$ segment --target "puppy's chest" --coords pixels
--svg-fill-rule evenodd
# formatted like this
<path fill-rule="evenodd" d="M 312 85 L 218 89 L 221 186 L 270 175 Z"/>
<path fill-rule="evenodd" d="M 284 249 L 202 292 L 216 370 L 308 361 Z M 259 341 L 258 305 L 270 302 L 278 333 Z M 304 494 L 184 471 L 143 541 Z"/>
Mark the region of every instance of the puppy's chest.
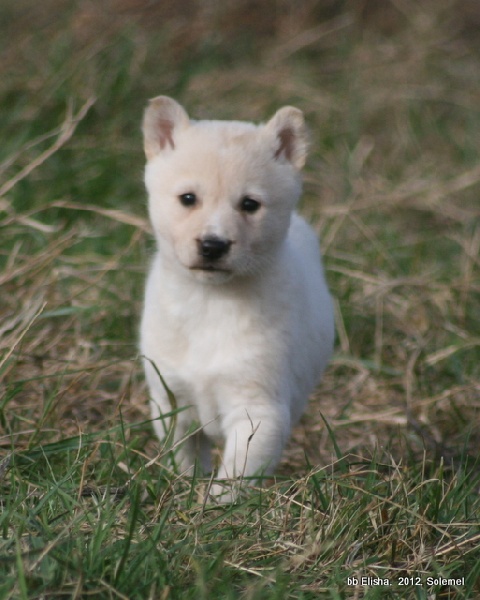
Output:
<path fill-rule="evenodd" d="M 168 305 L 164 307 L 161 323 L 164 351 L 184 367 L 188 367 L 193 372 L 199 368 L 204 370 L 226 367 L 237 362 L 243 355 L 262 350 L 265 340 L 265 331 L 262 317 L 257 308 L 246 305 L 242 302 L 220 299 L 197 301 L 190 297 L 177 306 Z"/>
<path fill-rule="evenodd" d="M 172 302 L 169 297 L 164 298 L 156 319 L 159 329 L 156 337 L 159 342 L 158 355 L 162 363 L 183 380 L 212 390 L 221 388 L 228 382 L 233 386 L 243 386 L 242 382 L 249 379 L 260 381 L 277 373 L 284 365 L 287 346 L 281 315 L 275 312 L 273 303 L 263 304 L 258 296 L 227 295 L 216 294 L 216 288 L 201 290 L 195 295 L 185 296 L 178 302 Z"/>

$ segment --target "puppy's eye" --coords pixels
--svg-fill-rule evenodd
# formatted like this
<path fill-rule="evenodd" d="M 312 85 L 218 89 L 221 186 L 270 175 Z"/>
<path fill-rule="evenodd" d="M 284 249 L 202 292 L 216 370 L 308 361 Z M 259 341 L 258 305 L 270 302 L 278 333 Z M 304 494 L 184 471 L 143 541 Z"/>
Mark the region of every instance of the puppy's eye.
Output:
<path fill-rule="evenodd" d="M 197 202 L 197 198 L 195 194 L 193 193 L 184 193 L 186 194 L 181 194 L 179 197 L 180 203 L 185 207 L 190 207 L 194 206 Z"/>
<path fill-rule="evenodd" d="M 247 196 L 246 196 L 244 197 L 243 197 L 240 203 L 240 210 L 243 212 L 250 213 L 248 214 L 254 213 L 259 209 L 261 205 L 260 202 L 254 199 Z"/>

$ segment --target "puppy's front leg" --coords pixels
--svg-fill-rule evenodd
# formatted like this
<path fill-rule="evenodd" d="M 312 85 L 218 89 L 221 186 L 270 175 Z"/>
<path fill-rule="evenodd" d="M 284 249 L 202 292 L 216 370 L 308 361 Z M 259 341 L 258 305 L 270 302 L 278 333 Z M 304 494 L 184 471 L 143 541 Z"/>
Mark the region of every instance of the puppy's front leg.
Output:
<path fill-rule="evenodd" d="M 223 428 L 226 439 L 222 462 L 218 474 L 218 479 L 230 480 L 258 475 L 270 474 L 275 468 L 281 457 L 282 452 L 290 431 L 290 420 L 289 411 L 279 405 L 258 406 L 243 406 L 236 409 L 224 419 Z M 212 486 L 211 494 L 222 502 L 229 502 L 235 499 L 235 495 L 232 491 L 232 482 L 225 485 L 218 483 Z"/>

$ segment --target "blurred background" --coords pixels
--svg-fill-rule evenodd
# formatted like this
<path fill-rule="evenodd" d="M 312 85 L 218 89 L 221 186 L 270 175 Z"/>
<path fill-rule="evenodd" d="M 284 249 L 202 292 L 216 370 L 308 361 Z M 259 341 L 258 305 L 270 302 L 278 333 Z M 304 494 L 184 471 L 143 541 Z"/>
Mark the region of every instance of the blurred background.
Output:
<path fill-rule="evenodd" d="M 99 430 L 118 420 L 119 411 L 132 423 L 149 417 L 136 343 L 145 272 L 153 247 L 146 216 L 140 124 L 146 99 L 162 93 L 176 97 L 194 118 L 266 120 L 284 103 L 303 109 L 312 135 L 301 210 L 321 235 L 328 277 L 336 303 L 337 343 L 335 356 L 305 420 L 298 429 L 281 468 L 286 472 L 305 469 L 305 451 L 312 465 L 330 460 L 333 446 L 321 416 L 328 418 L 342 451 L 370 455 L 376 448 L 408 461 L 426 452 L 431 461 L 441 456 L 453 461 L 479 445 L 480 225 L 480 4 L 474 0 L 264 0 L 161 0 L 45 0 L 40 3 L 18 0 L 0 5 L 0 387 L 0 426 L 6 434 L 1 443 L 8 448 L 13 435 L 19 448 L 82 431 Z M 141 438 L 154 445 L 148 425 Z"/>

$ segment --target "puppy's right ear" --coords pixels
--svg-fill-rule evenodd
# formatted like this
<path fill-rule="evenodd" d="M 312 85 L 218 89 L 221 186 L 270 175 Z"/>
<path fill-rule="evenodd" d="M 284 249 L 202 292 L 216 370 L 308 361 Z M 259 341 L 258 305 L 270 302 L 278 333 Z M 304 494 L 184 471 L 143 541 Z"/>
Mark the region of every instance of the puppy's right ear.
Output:
<path fill-rule="evenodd" d="M 151 160 L 159 153 L 166 148 L 174 149 L 176 133 L 182 129 L 186 128 L 189 123 L 189 117 L 183 107 L 174 100 L 166 96 L 159 96 L 150 100 L 144 114 L 143 124 L 144 148 L 147 160 Z"/>

